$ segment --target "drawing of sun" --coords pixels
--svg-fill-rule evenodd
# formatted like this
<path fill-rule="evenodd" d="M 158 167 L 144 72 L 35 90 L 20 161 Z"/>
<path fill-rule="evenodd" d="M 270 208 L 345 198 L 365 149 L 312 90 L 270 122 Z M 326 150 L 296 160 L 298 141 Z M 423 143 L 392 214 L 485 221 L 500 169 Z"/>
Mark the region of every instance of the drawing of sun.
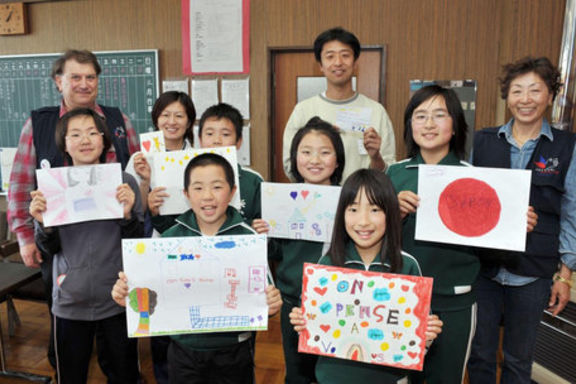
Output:
<path fill-rule="evenodd" d="M 469 178 L 464 178 L 453 181 L 442 192 L 439 199 L 438 210 L 441 220 L 448 229 L 462 236 L 471 237 L 478 237 L 486 234 L 496 227 L 499 222 L 502 208 L 500 200 L 497 193 L 491 186 L 484 182 L 477 179 Z"/>

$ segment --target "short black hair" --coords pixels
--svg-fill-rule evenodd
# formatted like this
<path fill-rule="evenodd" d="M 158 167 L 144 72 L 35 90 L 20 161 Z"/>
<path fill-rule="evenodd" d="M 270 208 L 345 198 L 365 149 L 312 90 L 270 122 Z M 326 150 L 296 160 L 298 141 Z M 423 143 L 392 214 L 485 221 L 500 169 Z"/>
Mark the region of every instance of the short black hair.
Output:
<path fill-rule="evenodd" d="M 194 141 L 193 132 L 193 125 L 196 119 L 196 111 L 193 102 L 189 96 L 189 95 L 183 92 L 175 91 L 169 91 L 161 94 L 156 101 L 153 107 L 151 114 L 152 120 L 156 130 L 159 130 L 158 124 L 158 120 L 163 111 L 171 104 L 178 101 L 184 108 L 188 119 L 188 126 L 184 137 L 188 139 L 191 145 Z"/>
<path fill-rule="evenodd" d="M 414 157 L 419 153 L 420 148 L 413 139 L 412 119 L 413 113 L 421 104 L 435 97 L 441 97 L 444 99 L 448 112 L 452 119 L 453 129 L 454 134 L 450 141 L 450 150 L 455 153 L 458 158 L 464 159 L 465 155 L 466 138 L 468 129 L 461 103 L 455 92 L 451 89 L 442 87 L 438 85 L 430 85 L 422 88 L 414 93 L 406 108 L 404 116 L 404 139 L 407 150 L 407 157 Z"/>
<path fill-rule="evenodd" d="M 309 133 L 312 132 L 323 134 L 329 138 L 334 148 L 336 156 L 336 160 L 338 165 L 331 176 L 330 181 L 332 185 L 337 185 L 341 182 L 345 164 L 345 155 L 343 143 L 339 133 L 331 124 L 321 119 L 317 116 L 313 116 L 306 124 L 306 125 L 298 130 L 293 138 L 290 149 L 290 171 L 298 183 L 303 183 L 304 179 L 298 171 L 297 160 L 298 147 L 303 138 Z"/>
<path fill-rule="evenodd" d="M 215 118 L 218 120 L 225 118 L 232 122 L 235 128 L 236 134 L 236 143 L 242 138 L 243 121 L 243 117 L 239 110 L 232 106 L 228 104 L 224 103 L 220 103 L 210 107 L 203 113 L 199 122 L 198 136 L 201 137 L 203 128 L 205 123 L 207 119 L 211 118 Z"/>
<path fill-rule="evenodd" d="M 223 157 L 217 154 L 211 153 L 204 153 L 193 158 L 187 165 L 184 175 L 184 189 L 187 190 L 189 186 L 190 182 L 190 175 L 192 171 L 196 168 L 201 167 L 212 165 L 220 166 L 224 171 L 226 180 L 229 185 L 231 190 L 235 187 L 235 177 L 233 169 L 229 162 Z"/>
<path fill-rule="evenodd" d="M 334 266 L 344 266 L 347 255 L 346 245 L 352 240 L 346 231 L 345 216 L 346 209 L 353 204 L 359 192 L 364 191 L 370 203 L 377 206 L 385 212 L 386 227 L 379 259 L 382 264 L 389 262 L 391 273 L 399 273 L 402 268 L 402 258 L 401 249 L 402 231 L 399 204 L 395 190 L 392 183 L 387 175 L 379 170 L 369 169 L 360 169 L 349 176 L 342 187 L 336 212 L 329 255 Z"/>
<path fill-rule="evenodd" d="M 111 136 L 108 128 L 103 118 L 98 115 L 94 110 L 87 108 L 77 108 L 71 110 L 62 116 L 57 122 L 55 132 L 55 140 L 57 148 L 61 151 L 68 164 L 72 165 L 73 163 L 72 159 L 66 149 L 66 138 L 69 122 L 73 118 L 82 116 L 87 117 L 92 117 L 98 131 L 102 133 L 103 145 L 102 153 L 99 158 L 100 163 L 106 163 L 106 155 L 112 144 Z"/>
<path fill-rule="evenodd" d="M 500 79 L 501 91 L 501 97 L 505 100 L 507 99 L 511 83 L 516 78 L 525 74 L 532 72 L 539 76 L 543 80 L 554 99 L 557 95 L 562 85 L 560 72 L 557 67 L 553 65 L 547 57 L 542 57 L 536 58 L 529 56 L 527 56 L 515 62 L 507 64 L 503 66 L 503 75 Z"/>
<path fill-rule="evenodd" d="M 336 27 L 325 31 L 318 35 L 314 43 L 314 54 L 317 62 L 321 63 L 321 55 L 323 47 L 326 43 L 336 40 L 346 45 L 350 46 L 353 51 L 354 59 L 357 60 L 360 55 L 361 48 L 360 43 L 357 37 L 352 33 L 340 27 Z"/>

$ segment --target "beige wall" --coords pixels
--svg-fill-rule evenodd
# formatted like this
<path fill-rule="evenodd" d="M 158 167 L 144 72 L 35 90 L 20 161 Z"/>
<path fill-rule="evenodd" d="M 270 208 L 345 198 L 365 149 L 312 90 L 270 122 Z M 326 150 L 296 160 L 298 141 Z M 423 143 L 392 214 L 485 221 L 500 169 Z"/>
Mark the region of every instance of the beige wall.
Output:
<path fill-rule="evenodd" d="M 269 121 L 270 81 L 268 47 L 310 46 L 316 35 L 327 28 L 339 25 L 355 32 L 364 45 L 387 44 L 386 104 L 396 130 L 399 156 L 404 154 L 401 139 L 403 110 L 408 98 L 408 80 L 417 78 L 436 79 L 474 79 L 478 81 L 477 115 L 476 125 L 480 127 L 496 123 L 498 104 L 497 78 L 502 64 L 528 54 L 548 56 L 557 63 L 562 32 L 565 0 L 251 0 L 251 98 L 253 167 L 267 177 L 269 173 Z M 28 4 L 31 33 L 25 36 L 0 37 L 0 54 L 58 52 L 70 47 L 103 50 L 156 48 L 160 50 L 161 78 L 181 76 L 180 0 L 71 0 L 67 1 Z"/>

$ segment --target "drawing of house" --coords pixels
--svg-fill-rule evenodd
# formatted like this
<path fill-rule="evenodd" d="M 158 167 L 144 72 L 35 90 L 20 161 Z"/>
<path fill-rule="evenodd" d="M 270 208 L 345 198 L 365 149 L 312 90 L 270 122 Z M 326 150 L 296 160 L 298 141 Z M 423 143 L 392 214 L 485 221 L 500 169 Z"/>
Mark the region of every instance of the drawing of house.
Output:
<path fill-rule="evenodd" d="M 307 221 L 305 217 L 296 207 L 292 215 L 289 219 L 289 233 L 293 239 L 301 239 L 303 234 L 306 221 Z"/>

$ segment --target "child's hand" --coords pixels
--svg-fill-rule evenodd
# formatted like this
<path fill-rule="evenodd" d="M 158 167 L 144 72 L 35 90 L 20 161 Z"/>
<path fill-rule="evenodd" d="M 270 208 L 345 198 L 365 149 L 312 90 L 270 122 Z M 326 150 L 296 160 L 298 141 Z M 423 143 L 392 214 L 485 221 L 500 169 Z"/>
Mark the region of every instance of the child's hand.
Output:
<path fill-rule="evenodd" d="M 538 216 L 533 207 L 531 206 L 530 205 L 528 210 L 527 217 L 527 231 L 528 233 L 533 231 L 533 230 L 537 224 L 538 220 Z"/>
<path fill-rule="evenodd" d="M 148 207 L 152 216 L 157 216 L 159 213 L 159 208 L 164 204 L 164 199 L 170 196 L 166 191 L 166 187 L 155 187 L 148 195 Z"/>
<path fill-rule="evenodd" d="M 29 212 L 32 217 L 40 223 L 43 223 L 43 218 L 42 214 L 46 211 L 47 207 L 46 204 L 46 200 L 43 195 L 41 191 L 37 190 L 33 190 L 30 194 L 32 198 L 29 208 Z"/>
<path fill-rule="evenodd" d="M 134 158 L 134 169 L 139 176 L 140 176 L 142 180 L 149 183 L 150 179 L 151 171 L 149 164 L 146 159 L 146 158 L 143 153 L 139 152 Z"/>
<path fill-rule="evenodd" d="M 135 194 L 128 184 L 125 183 L 118 186 L 116 193 L 116 198 L 119 203 L 123 204 L 124 219 L 131 219 L 131 210 L 134 204 L 135 200 Z"/>
<path fill-rule="evenodd" d="M 268 223 L 263 219 L 254 219 L 252 223 L 252 228 L 259 234 L 266 234 L 268 233 L 270 229 Z"/>
<path fill-rule="evenodd" d="M 439 319 L 437 315 L 429 315 L 428 317 L 426 333 L 425 332 L 427 342 L 430 342 L 438 337 L 436 336 L 442 332 L 442 330 L 443 322 Z"/>
<path fill-rule="evenodd" d="M 282 305 L 282 301 L 280 291 L 276 287 L 272 285 L 268 285 L 265 290 L 266 294 L 266 299 L 268 307 L 268 316 L 272 316 L 276 314 L 280 311 Z"/>
<path fill-rule="evenodd" d="M 415 213 L 419 205 L 420 198 L 414 192 L 405 190 L 398 193 L 398 198 L 400 207 L 401 219 L 405 218 L 409 213 Z"/>
<path fill-rule="evenodd" d="M 126 305 L 126 298 L 128 295 L 128 289 L 127 278 L 123 271 L 118 272 L 118 278 L 116 282 L 111 291 L 111 295 L 114 301 L 119 305 L 125 307 Z"/>
<path fill-rule="evenodd" d="M 293 326 L 296 332 L 300 332 L 306 329 L 306 321 L 303 315 L 301 308 L 298 307 L 294 307 L 289 315 L 290 321 L 290 322 Z"/>

